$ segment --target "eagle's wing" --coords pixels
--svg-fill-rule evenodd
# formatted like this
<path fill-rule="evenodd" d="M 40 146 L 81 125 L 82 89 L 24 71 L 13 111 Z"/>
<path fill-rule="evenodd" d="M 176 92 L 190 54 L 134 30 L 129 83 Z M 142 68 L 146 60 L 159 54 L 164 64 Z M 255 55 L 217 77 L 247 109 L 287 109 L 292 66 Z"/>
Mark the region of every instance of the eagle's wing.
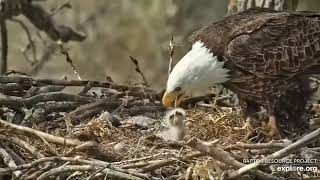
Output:
<path fill-rule="evenodd" d="M 268 19 L 258 28 L 251 31 L 244 31 L 233 38 L 226 47 L 223 55 L 226 59 L 232 61 L 237 66 L 244 70 L 259 76 L 280 77 L 278 76 L 291 77 L 303 72 L 314 73 L 320 73 L 320 45 L 320 17 L 317 15 L 307 15 L 304 11 L 304 15 L 298 14 L 278 13 L 274 16 Z"/>
<path fill-rule="evenodd" d="M 320 15 L 308 12 L 297 12 L 291 13 L 283 12 L 279 12 L 263 9 L 250 9 L 250 10 L 228 17 L 218 22 L 212 24 L 194 33 L 192 37 L 193 41 L 199 40 L 205 43 L 208 48 L 216 55 L 223 56 L 226 60 L 231 62 L 243 70 L 261 77 L 280 77 L 278 76 L 290 77 L 302 72 L 309 71 L 318 64 L 320 53 Z M 320 68 L 316 68 L 312 69 L 320 72 Z"/>

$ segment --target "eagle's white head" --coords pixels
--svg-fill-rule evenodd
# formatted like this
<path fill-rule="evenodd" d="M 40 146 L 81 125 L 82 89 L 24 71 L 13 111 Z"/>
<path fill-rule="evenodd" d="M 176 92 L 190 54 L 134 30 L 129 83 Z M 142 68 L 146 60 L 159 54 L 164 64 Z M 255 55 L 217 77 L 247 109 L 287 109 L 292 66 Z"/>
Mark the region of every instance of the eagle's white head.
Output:
<path fill-rule="evenodd" d="M 168 78 L 166 91 L 164 95 L 162 100 L 165 107 L 175 107 L 179 106 L 182 99 L 186 96 L 194 94 L 205 94 L 212 85 L 225 82 L 229 80 L 228 69 L 224 68 L 224 62 L 220 62 L 217 57 L 213 55 L 203 42 L 197 40 L 193 45 L 191 50 L 176 64 Z"/>

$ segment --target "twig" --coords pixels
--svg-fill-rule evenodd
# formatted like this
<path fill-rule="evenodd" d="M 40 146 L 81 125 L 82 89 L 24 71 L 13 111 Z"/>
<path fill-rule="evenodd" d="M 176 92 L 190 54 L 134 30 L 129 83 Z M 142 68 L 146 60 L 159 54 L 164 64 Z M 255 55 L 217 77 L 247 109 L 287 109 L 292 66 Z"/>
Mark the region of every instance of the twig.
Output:
<path fill-rule="evenodd" d="M 18 138 L 12 137 L 1 135 L 0 136 L 0 140 L 10 142 L 16 145 L 25 150 L 33 156 L 33 157 L 40 158 L 45 157 L 39 152 L 32 146 L 26 142 Z"/>
<path fill-rule="evenodd" d="M 102 161 L 94 160 L 96 161 L 91 160 L 79 159 L 81 158 L 63 157 L 56 156 L 52 157 L 46 157 L 35 160 L 29 163 L 10 168 L 0 168 L 0 174 L 8 174 L 15 171 L 32 168 L 42 163 L 56 161 L 54 162 L 60 161 L 64 161 L 83 164 L 87 165 L 91 167 L 92 168 L 88 170 L 96 170 L 100 167 L 104 167 L 110 164 L 110 163 Z M 145 179 L 149 179 L 150 178 L 146 175 L 139 173 L 125 170 L 117 168 L 111 167 L 109 167 L 104 170 L 104 173 L 112 173 L 107 175 L 109 175 L 113 177 L 119 177 L 122 175 L 132 177 L 137 179 L 141 179 L 141 178 Z"/>
<path fill-rule="evenodd" d="M 0 75 L 4 74 L 7 70 L 7 64 L 8 46 L 8 34 L 7 30 L 6 21 L 4 17 L 0 18 L 0 31 L 1 45 L 0 50 L 1 48 L 0 66 Z"/>
<path fill-rule="evenodd" d="M 23 164 L 27 162 L 20 156 L 21 153 L 20 152 L 16 153 L 13 149 L 8 146 L 4 146 L 5 151 L 9 154 L 16 164 L 20 164 L 18 165 Z"/>
<path fill-rule="evenodd" d="M 165 160 L 160 160 L 153 163 L 142 168 L 140 168 L 138 172 L 143 173 L 149 172 L 159 168 L 173 164 L 173 163 L 177 161 L 174 159 L 167 159 Z"/>
<path fill-rule="evenodd" d="M 8 94 L 7 93 L 9 94 L 13 91 L 22 91 L 24 90 L 22 86 L 21 88 L 21 85 L 14 83 L 9 83 L 1 85 L 0 86 L 0 92 L 4 94 Z"/>
<path fill-rule="evenodd" d="M 17 166 L 13 159 L 10 156 L 4 149 L 0 148 L 0 156 L 2 159 L 5 165 L 6 165 L 10 168 L 16 168 Z M 13 173 L 15 177 L 19 177 L 20 176 L 22 172 L 20 171 L 16 171 Z M 1 172 L 0 174 L 1 176 Z"/>
<path fill-rule="evenodd" d="M 53 43 L 51 44 L 45 48 L 44 52 L 42 54 L 39 58 L 36 64 L 34 64 L 30 72 L 28 72 L 32 75 L 36 75 L 42 68 L 51 58 L 53 55 L 54 54 L 57 52 L 58 48 L 57 44 L 55 43 Z"/>
<path fill-rule="evenodd" d="M 261 143 L 249 144 L 241 142 L 238 142 L 234 145 L 232 145 L 226 148 L 225 150 L 231 150 L 244 148 L 242 149 L 268 149 L 277 148 L 279 149 L 284 148 L 291 144 L 291 142 L 279 142 L 272 141 L 265 143 Z"/>
<path fill-rule="evenodd" d="M 173 57 L 175 44 L 173 38 L 173 36 L 172 36 L 170 41 L 169 44 L 169 57 L 170 55 L 169 63 L 168 72 L 168 76 L 169 76 L 172 70 Z"/>
<path fill-rule="evenodd" d="M 65 87 L 66 86 L 59 86 L 49 85 L 45 87 L 41 87 L 36 93 L 37 94 L 39 94 L 51 92 L 58 92 L 62 91 Z"/>
<path fill-rule="evenodd" d="M 91 82 L 92 87 L 102 87 L 116 89 L 122 91 L 142 91 L 146 93 L 151 93 L 158 98 L 161 99 L 160 95 L 158 95 L 158 93 L 152 89 L 148 88 L 144 88 L 136 86 L 130 87 L 131 86 L 122 85 L 114 84 L 116 83 L 106 82 L 91 81 L 85 80 L 72 80 L 52 79 L 34 79 L 30 77 L 14 77 L 0 76 L 0 83 L 17 83 L 27 85 L 29 84 L 29 88 L 32 86 L 37 86 L 35 87 L 51 85 L 70 86 L 84 86 Z"/>
<path fill-rule="evenodd" d="M 81 96 L 70 94 L 59 92 L 48 92 L 50 93 L 45 93 L 41 94 L 31 97 L 27 98 L 23 98 L 11 97 L 10 99 L 4 98 L 0 98 L 0 104 L 6 106 L 15 108 L 22 107 L 27 107 L 29 108 L 40 102 L 57 101 L 75 101 L 79 103 L 88 103 L 94 101 L 94 99 L 92 98 Z"/>
<path fill-rule="evenodd" d="M 66 1 L 55 8 L 50 12 L 49 16 L 52 16 L 56 14 L 60 11 L 65 8 L 69 8 L 68 9 L 72 8 L 72 5 L 71 5 L 69 0 L 66 0 Z"/>
<path fill-rule="evenodd" d="M 65 49 L 64 48 L 62 44 L 63 43 L 59 43 L 60 51 L 65 57 L 67 62 L 72 68 L 74 72 L 77 76 L 78 80 L 82 80 L 82 78 L 81 78 L 79 73 L 77 69 L 73 63 L 72 59 L 71 59 L 69 54 L 67 50 Z"/>
<path fill-rule="evenodd" d="M 37 137 L 42 137 L 47 141 L 53 143 L 70 146 L 77 146 L 81 144 L 81 142 L 76 140 L 69 139 L 45 133 L 41 131 L 35 130 L 31 128 L 26 127 L 13 124 L 10 123 L 2 120 L 0 120 L 0 127 L 4 127 L 4 129 L 11 129 L 17 131 L 19 132 L 17 133 L 25 133 L 34 135 Z"/>
<path fill-rule="evenodd" d="M 136 68 L 135 67 L 136 72 L 140 74 L 143 80 L 144 84 L 146 87 L 150 87 L 150 86 L 145 77 L 139 66 L 138 60 L 135 58 L 131 56 L 129 56 L 131 60 L 135 66 Z"/>
<path fill-rule="evenodd" d="M 89 142 L 85 142 L 75 147 L 66 153 L 65 152 L 65 156 L 69 156 L 75 153 L 76 152 L 81 152 L 91 149 L 89 148 L 94 149 L 92 148 L 97 147 L 97 143 L 93 141 L 87 141 Z"/>
<path fill-rule="evenodd" d="M 53 112 L 67 112 L 71 111 L 75 109 L 80 105 L 84 103 L 71 102 L 65 101 L 61 101 L 63 102 L 51 102 L 39 103 L 32 107 L 35 109 L 40 108 L 38 109 L 43 109 L 45 115 L 47 115 Z"/>
<path fill-rule="evenodd" d="M 7 76 L 12 74 L 16 74 L 26 76 L 30 76 L 30 75 L 24 72 L 22 72 L 14 70 L 9 70 L 3 75 Z"/>
<path fill-rule="evenodd" d="M 49 152 L 57 156 L 58 154 L 59 156 L 59 154 L 56 149 L 52 148 L 51 146 L 46 139 L 42 136 L 40 135 L 42 134 L 36 133 L 33 134 L 36 135 L 40 140 L 41 138 L 41 140 L 45 146 L 46 147 L 48 148 Z M 66 141 L 66 139 L 63 140 Z"/>
<path fill-rule="evenodd" d="M 144 157 L 131 159 L 119 161 L 120 162 L 114 162 L 111 164 L 116 165 L 117 165 L 129 163 L 135 163 L 141 161 L 146 161 L 153 158 L 157 157 L 161 155 L 166 155 L 169 153 L 159 153 L 157 154 L 156 154 Z"/>
<path fill-rule="evenodd" d="M 82 90 L 80 90 L 82 91 L 77 94 L 82 95 L 83 95 L 87 94 L 90 89 L 92 88 L 92 84 L 94 84 L 92 82 L 88 82 L 88 84 L 86 84 Z"/>
<path fill-rule="evenodd" d="M 55 41 L 61 40 L 62 42 L 75 41 L 82 41 L 87 37 L 83 33 L 74 31 L 72 28 L 62 25 L 56 23 L 52 18 L 49 13 L 40 6 L 41 5 L 35 4 L 30 4 L 28 5 L 23 7 L 22 9 L 22 13 L 25 17 L 29 19 L 30 21 L 37 29 L 42 30 L 49 36 L 49 38 Z"/>
<path fill-rule="evenodd" d="M 165 166 L 171 165 L 172 164 L 178 160 L 181 161 L 186 161 L 192 158 L 197 157 L 204 156 L 202 155 L 204 154 L 196 152 L 198 153 L 191 153 L 186 155 L 182 157 L 179 157 L 172 159 L 159 160 L 154 162 L 153 163 L 146 166 L 138 170 L 140 171 L 137 172 L 143 173 L 150 172 Z"/>
<path fill-rule="evenodd" d="M 116 100 L 114 99 L 121 97 L 117 95 L 114 96 L 109 98 L 103 99 L 87 104 L 80 106 L 76 109 L 68 114 L 64 117 L 62 119 L 66 120 L 66 119 L 70 118 L 69 119 L 78 115 L 82 113 L 90 110 L 95 109 L 98 107 L 100 107 L 104 105 L 109 102 Z"/>
<path fill-rule="evenodd" d="M 32 69 L 31 74 L 36 75 L 47 62 L 49 62 L 49 61 L 51 57 L 58 49 L 56 43 L 51 43 L 46 49 L 44 54 L 43 54 L 41 58 L 39 58 L 39 63 L 36 64 Z M 86 27 L 92 23 L 92 22 L 96 22 L 96 20 L 97 18 L 102 16 L 108 12 L 108 6 L 102 6 L 100 7 L 94 11 L 94 14 L 92 14 L 85 19 L 82 23 L 76 26 L 76 29 L 82 29 Z M 43 40 L 42 38 L 39 39 Z M 44 40 L 43 42 L 45 42 Z M 39 36 L 39 33 L 38 34 Z"/>
<path fill-rule="evenodd" d="M 27 36 L 29 42 L 25 49 L 22 51 L 27 61 L 31 63 L 31 65 L 32 65 L 37 62 L 37 54 L 36 47 L 34 43 L 34 40 L 33 40 L 30 32 L 29 29 L 26 24 L 22 21 L 21 20 L 12 18 L 12 19 L 9 20 L 19 24 L 25 32 Z M 29 47 L 31 48 L 33 57 L 33 61 L 30 61 L 26 53 L 28 52 L 26 52 L 29 48 Z"/>
<path fill-rule="evenodd" d="M 56 168 L 50 169 L 51 170 L 45 172 L 36 179 L 39 180 L 43 180 L 47 179 L 51 176 L 57 175 L 62 173 L 76 171 L 95 171 L 98 169 L 94 166 L 90 165 L 64 165 L 66 166 L 61 166 Z"/>
<path fill-rule="evenodd" d="M 185 144 L 188 146 L 199 151 L 212 157 L 217 160 L 222 162 L 230 166 L 237 167 L 235 168 L 240 168 L 245 166 L 246 165 L 242 163 L 233 158 L 230 153 L 227 152 L 217 147 L 215 147 L 210 143 L 204 142 L 196 138 L 192 138 Z M 282 179 L 266 173 L 265 173 L 259 170 L 252 172 L 254 174 L 260 179 L 269 180 L 277 180 Z"/>
<path fill-rule="evenodd" d="M 278 151 L 277 151 L 270 155 L 264 158 L 260 161 L 255 162 L 247 165 L 239 169 L 228 174 L 228 177 L 232 179 L 232 178 L 236 178 L 251 171 L 252 170 L 257 168 L 261 165 L 262 165 L 263 160 L 272 159 L 277 159 L 285 157 L 302 147 L 306 145 L 308 143 L 314 140 L 320 136 L 320 128 L 316 130 L 303 137 L 297 141 L 290 145 Z"/>

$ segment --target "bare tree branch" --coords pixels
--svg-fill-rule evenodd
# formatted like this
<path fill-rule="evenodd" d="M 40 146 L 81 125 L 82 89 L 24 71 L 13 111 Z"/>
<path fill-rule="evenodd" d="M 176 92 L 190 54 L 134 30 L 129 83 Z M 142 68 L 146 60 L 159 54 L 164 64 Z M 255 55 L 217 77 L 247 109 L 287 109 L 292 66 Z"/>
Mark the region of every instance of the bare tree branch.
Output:
<path fill-rule="evenodd" d="M 7 64 L 8 48 L 8 34 L 7 30 L 6 21 L 3 17 L 1 18 L 0 16 L 0 31 L 1 45 L 0 49 L 1 53 L 0 62 L 0 75 L 4 74 L 7 70 L 8 66 Z"/>
<path fill-rule="evenodd" d="M 320 128 L 316 130 L 305 136 L 297 141 L 286 147 L 280 150 L 275 152 L 272 154 L 264 158 L 260 161 L 255 162 L 244 166 L 239 169 L 228 174 L 228 178 L 233 179 L 237 178 L 238 177 L 251 171 L 252 170 L 257 168 L 262 164 L 263 160 L 272 159 L 277 159 L 285 157 L 302 147 L 314 140 L 320 137 Z"/>

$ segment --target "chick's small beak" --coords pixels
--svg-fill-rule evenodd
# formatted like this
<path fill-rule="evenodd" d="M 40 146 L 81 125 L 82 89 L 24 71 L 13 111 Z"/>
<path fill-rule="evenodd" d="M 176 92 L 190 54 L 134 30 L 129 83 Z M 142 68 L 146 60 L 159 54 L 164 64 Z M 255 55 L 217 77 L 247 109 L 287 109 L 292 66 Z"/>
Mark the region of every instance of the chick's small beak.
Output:
<path fill-rule="evenodd" d="M 184 94 L 179 94 L 176 92 L 170 92 L 172 93 L 165 92 L 164 97 L 163 95 L 162 102 L 163 104 L 166 108 L 175 107 L 175 108 L 180 106 L 182 100 L 184 96 L 182 95 Z"/>

